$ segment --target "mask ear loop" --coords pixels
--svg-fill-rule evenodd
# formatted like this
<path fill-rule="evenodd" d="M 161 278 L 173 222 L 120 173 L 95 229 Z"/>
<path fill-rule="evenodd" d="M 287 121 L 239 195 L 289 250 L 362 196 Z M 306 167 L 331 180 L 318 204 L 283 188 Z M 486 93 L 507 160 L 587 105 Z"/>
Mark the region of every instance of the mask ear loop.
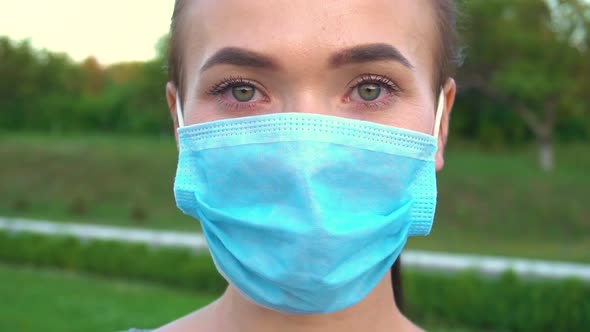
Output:
<path fill-rule="evenodd" d="M 440 125 L 444 111 L 445 99 L 444 90 L 441 88 L 440 94 L 438 100 L 438 104 L 435 117 L 434 132 L 433 136 L 438 140 L 440 128 Z"/>
<path fill-rule="evenodd" d="M 183 114 L 182 115 L 181 103 L 178 92 L 176 95 L 176 104 L 177 120 L 180 128 L 184 127 Z"/>

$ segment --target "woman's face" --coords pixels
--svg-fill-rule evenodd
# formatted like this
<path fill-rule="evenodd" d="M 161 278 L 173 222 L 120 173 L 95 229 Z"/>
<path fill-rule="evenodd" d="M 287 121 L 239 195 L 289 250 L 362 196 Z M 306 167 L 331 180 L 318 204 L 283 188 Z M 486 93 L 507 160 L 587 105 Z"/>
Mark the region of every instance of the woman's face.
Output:
<path fill-rule="evenodd" d="M 195 0 L 188 2 L 183 14 L 181 42 L 184 76 L 184 120 L 187 125 L 222 119 L 281 112 L 308 112 L 357 119 L 432 134 L 436 106 L 433 88 L 438 40 L 436 21 L 431 0 L 280 0 L 266 1 L 244 0 Z M 450 111 L 454 94 L 454 83 L 450 82 L 445 89 L 448 101 L 446 111 Z M 169 83 L 168 98 L 171 111 L 175 109 L 175 89 Z M 442 145 L 438 144 L 437 168 L 442 168 Z M 442 133 L 446 134 L 448 116 L 444 115 Z"/>

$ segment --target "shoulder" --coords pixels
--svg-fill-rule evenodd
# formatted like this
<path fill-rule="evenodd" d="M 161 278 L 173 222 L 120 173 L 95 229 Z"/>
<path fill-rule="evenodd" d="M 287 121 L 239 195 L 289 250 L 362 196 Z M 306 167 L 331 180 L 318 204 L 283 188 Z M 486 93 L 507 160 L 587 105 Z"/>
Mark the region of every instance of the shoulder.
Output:
<path fill-rule="evenodd" d="M 145 332 L 191 332 L 212 331 L 217 330 L 217 324 L 219 321 L 216 314 L 215 308 L 218 302 L 217 300 L 207 306 L 186 315 L 155 330 Z"/>

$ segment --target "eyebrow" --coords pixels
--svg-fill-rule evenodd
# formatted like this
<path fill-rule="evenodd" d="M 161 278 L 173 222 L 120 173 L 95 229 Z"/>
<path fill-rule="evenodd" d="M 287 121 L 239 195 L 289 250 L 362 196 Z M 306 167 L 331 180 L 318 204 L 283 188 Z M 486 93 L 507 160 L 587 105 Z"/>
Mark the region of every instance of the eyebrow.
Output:
<path fill-rule="evenodd" d="M 410 69 L 414 68 L 410 61 L 396 48 L 390 44 L 380 43 L 360 45 L 345 49 L 339 51 L 330 56 L 329 63 L 330 67 L 334 68 L 349 64 L 388 60 L 395 61 Z M 242 48 L 234 47 L 226 47 L 219 50 L 209 57 L 199 71 L 203 72 L 217 65 L 224 65 L 222 64 L 250 67 L 275 70 L 280 68 L 276 60 L 269 56 L 257 52 Z"/>
<path fill-rule="evenodd" d="M 205 62 L 200 71 L 202 72 L 214 66 L 225 64 L 258 68 L 269 69 L 278 69 L 279 67 L 276 61 L 271 57 L 246 49 L 235 47 L 225 47 L 216 52 Z"/>
<path fill-rule="evenodd" d="M 332 68 L 350 64 L 387 60 L 395 61 L 410 69 L 414 68 L 410 61 L 395 47 L 389 44 L 381 43 L 376 43 L 374 44 L 369 44 L 356 46 L 339 51 L 331 56 L 329 60 L 329 64 Z"/>

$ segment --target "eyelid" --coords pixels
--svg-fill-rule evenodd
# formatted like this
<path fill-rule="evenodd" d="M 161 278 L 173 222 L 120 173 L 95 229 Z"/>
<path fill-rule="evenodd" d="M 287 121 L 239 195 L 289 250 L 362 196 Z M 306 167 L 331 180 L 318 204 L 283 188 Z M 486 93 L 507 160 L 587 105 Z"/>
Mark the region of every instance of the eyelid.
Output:
<path fill-rule="evenodd" d="M 265 96 L 265 98 L 268 98 L 268 94 L 265 88 L 259 83 L 253 80 L 243 78 L 239 76 L 229 76 L 219 81 L 206 91 L 206 95 L 217 96 L 223 93 L 229 89 L 234 87 L 243 86 L 251 86 L 257 90 Z"/>
<path fill-rule="evenodd" d="M 369 83 L 375 83 L 384 85 L 393 93 L 397 95 L 401 92 L 401 88 L 391 79 L 386 76 L 375 74 L 364 74 L 359 76 L 352 80 L 347 84 L 350 90 L 356 89 L 359 85 Z"/>

